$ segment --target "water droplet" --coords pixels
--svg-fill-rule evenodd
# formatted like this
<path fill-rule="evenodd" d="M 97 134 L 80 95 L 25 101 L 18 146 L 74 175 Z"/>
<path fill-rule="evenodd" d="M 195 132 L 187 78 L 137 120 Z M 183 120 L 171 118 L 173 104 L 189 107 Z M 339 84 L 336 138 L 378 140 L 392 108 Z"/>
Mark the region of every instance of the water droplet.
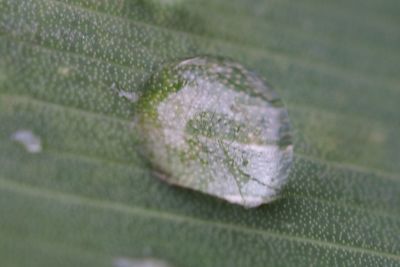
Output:
<path fill-rule="evenodd" d="M 11 139 L 12 140 L 17 142 L 23 145 L 26 150 L 31 153 L 38 153 L 42 151 L 41 141 L 39 137 L 35 136 L 32 131 L 26 130 L 19 130 L 12 134 Z"/>
<path fill-rule="evenodd" d="M 287 112 L 279 96 L 255 74 L 245 69 L 242 65 L 226 59 L 209 57 L 196 57 L 167 65 L 149 79 L 147 90 L 138 102 L 139 119 L 136 126 L 143 137 L 144 154 L 153 166 L 167 182 L 196 190 L 248 207 L 255 207 L 271 201 L 277 197 L 280 190 L 286 181 L 292 160 L 291 128 Z"/>

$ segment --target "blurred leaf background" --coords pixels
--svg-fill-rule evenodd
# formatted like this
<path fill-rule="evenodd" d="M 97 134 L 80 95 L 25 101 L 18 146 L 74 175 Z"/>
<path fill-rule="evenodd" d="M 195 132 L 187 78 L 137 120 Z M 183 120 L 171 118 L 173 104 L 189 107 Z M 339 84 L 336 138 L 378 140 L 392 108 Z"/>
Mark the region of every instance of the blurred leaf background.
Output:
<path fill-rule="evenodd" d="M 0 0 L 0 266 L 117 266 L 120 258 L 157 258 L 178 266 L 400 266 L 400 39 L 400 2 L 395 0 L 305 1 L 173 0 Z M 151 73 L 168 61 L 198 55 L 216 55 L 232 58 L 258 73 L 278 91 L 288 108 L 295 132 L 295 160 L 287 187 L 278 201 L 250 211 L 189 190 L 172 187 L 158 180 L 138 153 L 137 137 L 132 127 L 135 103 L 121 96 L 121 92 L 137 94 L 146 90 L 144 83 Z M 43 151 L 32 155 L 11 139 L 12 134 L 21 129 L 32 131 L 42 140 Z"/>

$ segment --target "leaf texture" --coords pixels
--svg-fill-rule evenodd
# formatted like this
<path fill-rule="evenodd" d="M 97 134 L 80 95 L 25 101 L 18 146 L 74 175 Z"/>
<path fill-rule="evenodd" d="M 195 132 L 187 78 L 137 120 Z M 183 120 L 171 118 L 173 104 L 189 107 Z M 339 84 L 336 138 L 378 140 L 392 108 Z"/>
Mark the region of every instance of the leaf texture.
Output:
<path fill-rule="evenodd" d="M 399 2 L 392 0 L 378 1 L 366 0 L 321 2 L 315 0 L 293 1 L 184 0 L 178 1 L 104 0 L 0 0 L 0 266 L 112 266 L 117 257 L 139 258 L 152 257 L 164 260 L 173 266 L 400 266 L 400 108 Z M 140 94 L 149 75 L 167 61 L 198 55 L 215 55 L 229 57 L 256 71 L 278 91 L 287 106 L 295 131 L 295 160 L 288 184 L 279 200 L 254 210 L 247 210 L 192 191 L 169 186 L 159 181 L 139 154 L 138 137 L 133 130 L 135 103 L 119 96 L 119 91 Z M 30 130 L 42 139 L 43 152 L 31 155 L 9 137 L 20 129 Z"/>

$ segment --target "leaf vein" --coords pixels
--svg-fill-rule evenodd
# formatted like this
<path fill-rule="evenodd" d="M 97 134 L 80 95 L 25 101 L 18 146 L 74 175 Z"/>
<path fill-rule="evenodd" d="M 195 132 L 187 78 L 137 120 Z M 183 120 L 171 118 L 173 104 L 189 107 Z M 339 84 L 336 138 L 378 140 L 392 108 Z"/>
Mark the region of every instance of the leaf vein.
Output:
<path fill-rule="evenodd" d="M 142 216 L 150 218 L 162 219 L 168 221 L 190 223 L 194 225 L 204 225 L 249 235 L 260 235 L 272 238 L 322 247 L 329 249 L 333 249 L 347 251 L 354 253 L 368 254 L 374 256 L 382 257 L 400 261 L 400 256 L 395 254 L 364 248 L 340 244 L 332 242 L 312 239 L 307 237 L 297 236 L 293 236 L 279 232 L 262 229 L 253 229 L 243 226 L 223 222 L 211 221 L 163 211 L 146 209 L 141 207 L 131 206 L 116 202 L 90 198 L 41 189 L 36 188 L 32 186 L 22 185 L 0 177 L 0 187 L 11 192 L 27 195 L 32 197 L 43 198 L 51 201 L 55 200 L 59 202 L 81 206 L 87 206 L 96 209 L 111 210 L 135 216 Z"/>

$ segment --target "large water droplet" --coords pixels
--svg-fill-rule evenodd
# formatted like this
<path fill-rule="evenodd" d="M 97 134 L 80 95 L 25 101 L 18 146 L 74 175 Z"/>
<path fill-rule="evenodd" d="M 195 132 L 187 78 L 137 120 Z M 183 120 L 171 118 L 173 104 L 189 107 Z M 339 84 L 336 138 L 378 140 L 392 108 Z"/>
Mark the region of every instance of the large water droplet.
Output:
<path fill-rule="evenodd" d="M 165 180 L 173 184 L 193 189 L 248 207 L 255 207 L 275 199 L 287 179 L 292 159 L 291 129 L 287 112 L 279 96 L 256 75 L 237 63 L 225 59 L 209 57 L 196 57 L 167 65 L 150 79 L 147 90 L 139 101 L 139 117 L 137 126 L 143 137 L 144 153 L 155 169 L 162 173 Z"/>

